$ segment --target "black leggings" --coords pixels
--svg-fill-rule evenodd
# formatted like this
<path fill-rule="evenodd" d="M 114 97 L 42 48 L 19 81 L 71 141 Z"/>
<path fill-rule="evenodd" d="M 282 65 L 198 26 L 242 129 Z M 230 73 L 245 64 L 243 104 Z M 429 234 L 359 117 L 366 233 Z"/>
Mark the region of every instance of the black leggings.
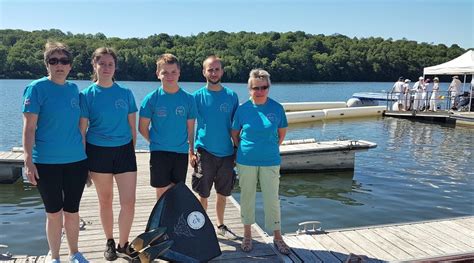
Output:
<path fill-rule="evenodd" d="M 37 186 L 43 201 L 47 213 L 55 213 L 63 209 L 64 212 L 75 213 L 79 211 L 79 207 L 85 184 L 88 176 L 87 159 L 78 162 L 62 164 L 35 164 L 39 175 Z"/>

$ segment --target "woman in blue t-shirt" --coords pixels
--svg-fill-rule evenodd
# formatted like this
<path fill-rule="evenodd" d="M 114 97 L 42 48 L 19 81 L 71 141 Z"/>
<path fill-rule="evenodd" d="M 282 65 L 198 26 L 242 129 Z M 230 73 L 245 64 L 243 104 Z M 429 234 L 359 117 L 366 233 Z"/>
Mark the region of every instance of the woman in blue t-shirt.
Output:
<path fill-rule="evenodd" d="M 102 226 L 107 240 L 103 258 L 109 261 L 115 260 L 118 256 L 129 257 L 130 253 L 128 240 L 134 217 L 137 173 L 137 166 L 135 153 L 136 129 L 136 115 L 137 109 L 134 97 L 131 90 L 114 82 L 114 76 L 117 60 L 116 52 L 110 48 L 101 47 L 95 50 L 92 57 L 92 64 L 94 73 L 93 78 L 94 83 L 80 93 L 81 118 L 80 127 L 86 142 L 86 151 L 88 158 L 88 167 L 98 195 Z M 113 182 L 114 178 L 117 184 L 121 208 L 118 219 L 119 231 L 119 243 L 116 249 L 113 233 L 114 220 L 112 207 L 113 195 Z"/>
<path fill-rule="evenodd" d="M 236 160 L 239 177 L 239 185 L 241 189 L 241 215 L 244 226 L 244 238 L 240 247 L 245 253 L 252 250 L 251 224 L 255 223 L 255 202 L 257 181 L 259 180 L 264 201 L 265 227 L 274 233 L 274 244 L 277 250 L 284 254 L 290 254 L 290 249 L 283 240 L 281 233 L 279 193 L 280 159 L 279 146 L 286 136 L 287 119 L 282 105 L 268 97 L 269 89 L 271 84 L 269 72 L 261 69 L 255 69 L 250 72 L 248 83 L 250 99 L 237 108 L 232 125 L 232 137 L 234 145 L 238 146 Z"/>
<path fill-rule="evenodd" d="M 88 262 L 78 250 L 79 220 L 79 206 L 87 176 L 87 162 L 79 126 L 80 111 L 78 86 L 66 80 L 71 69 L 72 55 L 68 48 L 63 44 L 58 42 L 48 42 L 45 47 L 44 56 L 44 62 L 49 76 L 34 81 L 27 86 L 24 92 L 22 109 L 24 118 L 23 137 L 25 172 L 28 179 L 32 184 L 37 186 L 44 204 L 47 216 L 46 233 L 51 255 L 51 262 L 60 262 L 59 254 L 63 225 L 68 241 L 70 262 Z"/>

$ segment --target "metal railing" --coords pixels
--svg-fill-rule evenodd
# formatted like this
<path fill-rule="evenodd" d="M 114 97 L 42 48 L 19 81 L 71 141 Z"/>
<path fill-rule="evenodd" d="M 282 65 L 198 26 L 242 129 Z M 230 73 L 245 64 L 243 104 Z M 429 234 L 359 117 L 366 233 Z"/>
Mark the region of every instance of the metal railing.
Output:
<path fill-rule="evenodd" d="M 407 93 L 387 92 L 387 110 L 390 111 L 447 111 L 451 109 L 453 103 L 457 103 L 459 99 L 457 95 L 456 97 L 451 96 L 451 92 L 445 91 L 438 91 L 432 99 L 433 92 L 431 91 L 421 93 L 412 90 Z M 400 102 L 403 105 L 398 106 Z"/>

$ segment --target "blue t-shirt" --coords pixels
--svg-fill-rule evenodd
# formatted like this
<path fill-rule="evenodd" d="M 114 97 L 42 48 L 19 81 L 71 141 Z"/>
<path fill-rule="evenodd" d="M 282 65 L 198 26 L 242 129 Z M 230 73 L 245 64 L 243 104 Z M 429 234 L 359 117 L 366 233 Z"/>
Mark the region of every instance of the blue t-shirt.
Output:
<path fill-rule="evenodd" d="M 140 109 L 139 116 L 151 119 L 150 136 L 150 151 L 165 151 L 181 153 L 188 153 L 189 149 L 187 125 L 187 120 L 196 118 L 196 108 L 193 96 L 180 88 L 176 93 L 171 94 L 164 91 L 163 86 L 146 96 L 142 102 Z"/>
<path fill-rule="evenodd" d="M 255 166 L 271 166 L 280 165 L 281 161 L 279 150 L 278 128 L 287 128 L 288 125 L 286 116 L 282 105 L 273 100 L 268 98 L 266 103 L 262 105 L 256 105 L 250 100 L 239 106 L 235 114 L 232 126 L 232 130 L 241 130 L 240 137 L 241 141 L 237 153 L 237 163 L 244 165 Z"/>
<path fill-rule="evenodd" d="M 129 113 L 134 113 L 138 111 L 133 94 L 131 90 L 115 83 L 109 88 L 104 88 L 94 83 L 80 93 L 80 97 L 81 117 L 89 119 L 89 127 L 86 135 L 86 139 L 88 143 L 99 146 L 110 147 L 122 146 L 128 143 L 132 140 L 132 133 L 128 118 Z"/>
<path fill-rule="evenodd" d="M 196 104 L 198 114 L 197 119 L 197 123 L 195 148 L 201 147 L 215 156 L 222 157 L 233 155 L 233 145 L 231 139 L 231 128 L 232 120 L 239 103 L 237 94 L 224 86 L 220 91 L 210 91 L 207 87 L 203 87 L 193 94 Z"/>
<path fill-rule="evenodd" d="M 34 163 L 49 164 L 60 164 L 76 162 L 86 159 L 86 156 L 79 127 L 80 112 L 79 101 L 79 93 L 77 85 L 68 81 L 63 85 L 58 85 L 51 81 L 46 77 L 31 82 L 24 91 L 23 98 L 23 105 L 22 109 L 23 113 L 33 113 L 38 115 L 37 125 L 35 133 L 35 140 L 32 152 L 32 159 Z"/>

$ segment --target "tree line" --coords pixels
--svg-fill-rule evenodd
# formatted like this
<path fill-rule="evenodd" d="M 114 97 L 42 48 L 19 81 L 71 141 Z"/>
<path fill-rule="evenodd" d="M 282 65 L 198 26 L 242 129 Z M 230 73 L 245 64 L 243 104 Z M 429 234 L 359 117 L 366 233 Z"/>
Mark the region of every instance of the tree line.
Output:
<path fill-rule="evenodd" d="M 92 73 L 91 56 L 95 49 L 102 46 L 115 48 L 119 56 L 116 74 L 117 80 L 128 80 L 143 81 L 156 80 L 156 58 L 163 53 L 173 53 L 181 60 L 181 81 L 202 81 L 202 61 L 209 55 L 214 54 L 223 58 L 225 74 L 223 80 L 229 82 L 245 82 L 251 69 L 259 67 L 269 70 L 273 81 L 282 82 L 341 81 L 394 81 L 401 75 L 414 80 L 422 74 L 423 68 L 445 62 L 463 54 L 466 50 L 455 44 L 449 47 L 443 44 L 416 43 L 417 41 L 384 39 L 379 37 L 353 38 L 338 34 L 327 36 L 321 34 L 315 35 L 300 31 L 283 33 L 273 32 L 258 33 L 248 32 L 229 33 L 224 31 L 210 32 L 189 36 L 157 34 L 144 38 L 128 38 L 106 37 L 103 33 L 91 34 L 74 34 L 55 29 L 32 31 L 6 29 L 0 31 L 0 79 L 36 79 L 46 74 L 43 62 L 43 48 L 47 40 L 54 40 L 63 42 L 69 46 L 74 55 L 73 68 L 69 76 L 73 79 L 90 79 Z"/>

